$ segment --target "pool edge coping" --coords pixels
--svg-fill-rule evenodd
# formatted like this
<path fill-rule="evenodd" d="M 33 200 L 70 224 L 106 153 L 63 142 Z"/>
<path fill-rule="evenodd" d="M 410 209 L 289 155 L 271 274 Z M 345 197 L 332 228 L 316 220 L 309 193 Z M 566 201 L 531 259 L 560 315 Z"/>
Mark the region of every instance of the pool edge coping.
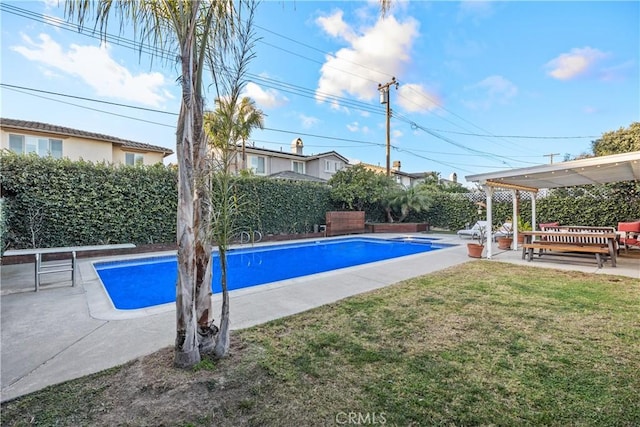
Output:
<path fill-rule="evenodd" d="M 176 255 L 176 250 L 156 252 L 141 254 L 119 255 L 85 260 L 79 263 L 79 274 L 81 285 L 84 287 L 89 314 L 92 318 L 100 320 L 124 320 L 140 318 L 167 313 L 175 310 L 176 303 L 172 302 L 145 308 L 125 310 L 115 308 L 95 269 L 96 263 L 169 256 Z M 394 263 L 402 260 L 409 261 L 416 258 L 427 256 L 436 252 L 440 253 L 455 249 L 459 244 L 447 240 L 447 234 L 434 237 L 440 243 L 452 246 L 434 251 L 430 251 L 362 264 L 354 266 L 277 281 L 251 287 L 233 290 L 229 292 L 230 297 L 238 297 L 287 287 L 296 286 L 304 282 L 324 279 L 340 275 L 347 275 L 382 266 L 388 263 Z M 338 240 L 347 238 L 369 238 L 386 240 L 390 238 L 424 236 L 420 233 L 381 233 L 374 236 L 342 236 L 323 238 L 321 240 Z M 284 242 L 258 242 L 252 246 L 279 246 Z M 212 299 L 214 304 L 221 300 L 221 294 L 213 294 Z M 308 239 L 302 239 L 298 242 L 313 241 L 318 240 L 318 237 Z M 234 245 L 233 248 L 246 246 Z"/>

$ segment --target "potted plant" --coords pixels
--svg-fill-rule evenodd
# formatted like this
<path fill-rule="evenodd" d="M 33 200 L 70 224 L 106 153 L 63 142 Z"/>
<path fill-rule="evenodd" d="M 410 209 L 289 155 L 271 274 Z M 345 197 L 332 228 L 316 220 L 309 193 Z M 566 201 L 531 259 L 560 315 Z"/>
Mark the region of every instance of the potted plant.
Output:
<path fill-rule="evenodd" d="M 484 243 L 486 242 L 486 229 L 484 226 L 480 226 L 477 231 L 472 237 L 473 241 L 474 240 L 478 242 L 469 243 L 467 244 L 468 250 L 468 256 L 474 258 L 481 258 L 484 247 Z"/>
<path fill-rule="evenodd" d="M 497 226 L 494 230 L 495 232 L 501 234 L 497 238 L 498 248 L 503 250 L 507 250 L 511 247 L 513 240 L 512 229 L 510 220 L 507 221 L 509 222 L 505 222 L 502 226 Z"/>
<path fill-rule="evenodd" d="M 518 216 L 518 237 L 517 241 L 519 245 L 524 243 L 524 236 L 520 233 L 524 231 L 531 231 L 532 229 L 531 223 L 527 221 L 524 221 L 521 216 Z"/>

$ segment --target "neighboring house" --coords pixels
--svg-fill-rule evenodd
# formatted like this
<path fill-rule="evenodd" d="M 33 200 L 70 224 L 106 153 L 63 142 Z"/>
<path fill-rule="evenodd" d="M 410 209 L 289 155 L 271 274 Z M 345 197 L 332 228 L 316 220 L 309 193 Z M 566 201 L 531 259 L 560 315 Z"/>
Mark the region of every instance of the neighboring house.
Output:
<path fill-rule="evenodd" d="M 150 165 L 163 162 L 164 158 L 174 153 L 167 148 L 118 138 L 111 136 L 54 125 L 38 122 L 0 118 L 1 141 L 0 148 L 7 149 L 20 154 L 36 153 L 40 156 L 51 156 L 55 158 L 66 158 L 76 161 L 80 159 L 96 163 L 104 161 L 108 163 L 133 165 L 138 164 Z"/>
<path fill-rule="evenodd" d="M 401 166 L 401 161 L 393 161 L 393 167 L 390 171 L 391 177 L 398 183 L 407 188 L 411 188 L 419 183 L 424 182 L 426 178 L 436 176 L 437 178 L 437 172 L 431 172 L 409 173 L 400 170 Z M 364 167 L 377 173 L 386 174 L 386 167 L 377 166 L 372 164 L 362 163 Z"/>
<path fill-rule="evenodd" d="M 300 180 L 327 181 L 337 172 L 348 165 L 348 160 L 337 152 L 333 151 L 312 155 L 303 155 L 303 142 L 301 138 L 297 138 L 291 142 L 291 152 L 285 152 L 250 146 L 245 146 L 246 158 L 246 168 L 251 170 L 255 174 L 261 176 L 271 176 L 276 178 Z M 242 159 L 241 148 L 239 147 L 230 169 L 237 173 L 242 169 Z"/>

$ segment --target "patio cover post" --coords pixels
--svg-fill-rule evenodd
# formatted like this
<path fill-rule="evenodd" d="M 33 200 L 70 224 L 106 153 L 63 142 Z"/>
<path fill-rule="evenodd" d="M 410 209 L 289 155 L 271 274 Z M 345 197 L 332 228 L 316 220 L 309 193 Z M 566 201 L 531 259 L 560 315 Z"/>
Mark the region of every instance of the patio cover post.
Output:
<path fill-rule="evenodd" d="M 532 219 L 531 223 L 532 227 L 532 231 L 536 229 L 536 204 L 537 192 L 533 193 L 531 193 L 531 209 Z"/>
<path fill-rule="evenodd" d="M 517 190 L 513 189 L 511 190 L 512 198 L 512 222 L 513 244 L 513 250 L 518 250 L 517 239 L 519 231 L 517 225 L 518 219 L 517 200 L 518 194 Z"/>
<path fill-rule="evenodd" d="M 486 236 L 488 236 L 487 243 L 487 259 L 491 259 L 492 255 L 493 232 L 492 225 L 492 202 L 493 188 L 485 184 L 483 187 L 486 195 L 486 218 L 488 230 L 486 230 Z"/>

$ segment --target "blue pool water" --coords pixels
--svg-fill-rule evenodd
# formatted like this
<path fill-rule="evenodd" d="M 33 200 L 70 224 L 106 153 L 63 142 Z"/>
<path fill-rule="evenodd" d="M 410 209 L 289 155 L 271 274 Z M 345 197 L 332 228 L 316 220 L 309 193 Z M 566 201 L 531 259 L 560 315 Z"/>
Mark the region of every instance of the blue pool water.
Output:
<path fill-rule="evenodd" d="M 385 240 L 372 238 L 346 238 L 341 239 L 235 249 L 228 251 L 228 289 L 233 290 L 352 266 L 450 247 L 427 238 L 402 238 Z M 175 301 L 177 272 L 177 261 L 175 256 L 160 257 L 122 261 L 95 263 L 94 267 L 115 307 L 124 310 L 144 308 Z M 213 253 L 213 272 L 212 287 L 213 293 L 220 293 L 220 267 L 218 253 Z"/>

